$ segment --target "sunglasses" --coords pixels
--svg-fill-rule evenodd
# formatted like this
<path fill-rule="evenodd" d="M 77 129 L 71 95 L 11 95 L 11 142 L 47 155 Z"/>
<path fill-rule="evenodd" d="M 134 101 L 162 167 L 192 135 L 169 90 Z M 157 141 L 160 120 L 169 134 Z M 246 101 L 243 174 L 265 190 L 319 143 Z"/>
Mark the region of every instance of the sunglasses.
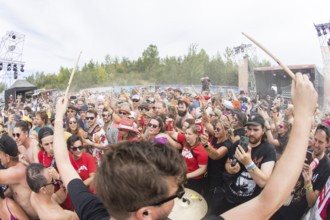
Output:
<path fill-rule="evenodd" d="M 149 122 L 148 127 L 158 128 L 157 127 L 159 126 L 151 123 L 150 124 Z"/>
<path fill-rule="evenodd" d="M 110 116 L 107 114 L 102 114 L 102 117 L 107 118 Z"/>
<path fill-rule="evenodd" d="M 95 117 L 86 117 L 86 120 L 94 120 Z"/>
<path fill-rule="evenodd" d="M 126 115 L 129 113 L 123 112 L 120 111 L 119 114 Z"/>
<path fill-rule="evenodd" d="M 69 124 L 77 124 L 77 121 L 69 121 Z"/>
<path fill-rule="evenodd" d="M 218 132 L 222 131 L 221 130 L 221 128 L 217 127 L 214 129 Z"/>
<path fill-rule="evenodd" d="M 165 203 L 174 199 L 177 198 L 181 199 L 185 193 L 185 190 L 183 184 L 181 184 L 178 188 L 177 192 L 173 195 L 168 197 L 163 200 L 162 200 L 159 202 L 148 205 L 149 206 L 160 206 Z M 130 212 L 134 212 L 138 210 L 139 209 L 133 209 L 135 210 L 131 210 Z"/>
<path fill-rule="evenodd" d="M 15 137 L 19 138 L 20 137 L 20 133 L 13 133 L 13 137 L 15 138 Z"/>
<path fill-rule="evenodd" d="M 139 102 L 141 100 L 137 99 L 132 99 L 132 102 Z"/>
<path fill-rule="evenodd" d="M 44 184 L 43 187 L 50 185 L 56 186 L 54 185 L 56 185 L 64 183 L 60 180 L 54 180 L 54 178 L 52 178 L 50 183 Z"/>
<path fill-rule="evenodd" d="M 76 147 L 71 147 L 72 152 L 73 151 L 77 151 L 79 148 L 79 151 L 81 151 L 83 147 L 84 146 L 80 146 Z"/>

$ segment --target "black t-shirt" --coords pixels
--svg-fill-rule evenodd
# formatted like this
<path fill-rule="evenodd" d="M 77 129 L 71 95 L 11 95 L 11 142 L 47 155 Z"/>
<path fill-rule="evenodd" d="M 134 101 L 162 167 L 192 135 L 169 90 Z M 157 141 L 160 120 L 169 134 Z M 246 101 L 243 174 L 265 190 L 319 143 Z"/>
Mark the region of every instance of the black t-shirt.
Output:
<path fill-rule="evenodd" d="M 212 188 L 218 186 L 219 186 L 223 183 L 222 178 L 223 173 L 225 170 L 225 164 L 227 160 L 227 155 L 226 155 L 220 159 L 216 160 L 214 160 L 210 158 L 208 160 L 208 164 L 207 168 L 208 174 L 207 178 L 209 183 L 211 189 Z M 220 149 L 218 148 L 224 147 L 228 149 L 231 147 L 232 143 L 228 139 L 223 142 L 219 143 L 217 143 L 217 138 L 213 138 L 212 141 L 212 146 L 216 149 Z"/>
<path fill-rule="evenodd" d="M 99 199 L 99 198 L 92 194 L 86 186 L 81 179 L 74 179 L 69 182 L 68 187 L 68 193 L 70 197 L 75 210 L 80 220 L 109 220 L 110 216 L 104 206 Z"/>
<path fill-rule="evenodd" d="M 286 135 L 282 136 L 279 135 L 277 139 L 279 143 L 279 145 L 280 146 L 276 147 L 276 152 L 280 154 L 282 154 L 288 142 L 288 138 L 290 138 Z"/>
<path fill-rule="evenodd" d="M 295 187 L 293 197 L 289 206 L 282 206 L 277 212 L 274 216 L 281 216 L 281 219 L 285 219 L 289 220 L 294 219 L 300 219 L 307 209 L 308 207 L 304 185 L 302 176 L 298 181 Z M 330 162 L 329 158 L 325 155 L 319 162 L 319 164 L 313 172 L 312 179 L 313 191 L 317 190 L 321 192 L 323 187 L 327 180 L 330 175 Z M 275 219 L 277 218 L 272 218 Z"/>
<path fill-rule="evenodd" d="M 249 172 L 245 169 L 244 165 L 240 164 L 241 169 L 238 173 L 234 175 L 230 175 L 230 178 L 227 178 L 225 186 L 226 197 L 228 201 L 237 205 L 247 201 L 257 196 L 261 191 L 261 189 L 256 183 L 251 176 Z M 276 152 L 274 148 L 271 144 L 266 141 L 262 141 L 260 145 L 252 148 L 251 157 L 252 160 L 260 170 L 263 163 L 272 161 L 276 162 Z M 232 150 L 228 153 L 233 153 L 236 151 Z M 230 158 L 233 155 L 229 155 Z"/>

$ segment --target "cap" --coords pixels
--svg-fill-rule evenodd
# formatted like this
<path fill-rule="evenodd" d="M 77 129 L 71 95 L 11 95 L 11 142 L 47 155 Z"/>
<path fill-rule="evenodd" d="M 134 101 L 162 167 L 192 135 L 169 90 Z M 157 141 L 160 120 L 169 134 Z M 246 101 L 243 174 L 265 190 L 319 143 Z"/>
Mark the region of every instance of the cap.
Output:
<path fill-rule="evenodd" d="M 41 140 L 44 138 L 48 136 L 54 135 L 54 134 L 53 130 L 49 127 L 44 127 L 40 129 L 38 135 L 39 143 L 41 143 Z"/>
<path fill-rule="evenodd" d="M 143 110 L 144 109 L 148 111 L 149 111 L 149 105 L 147 103 L 143 103 L 139 105 L 138 108 L 139 110 Z"/>
<path fill-rule="evenodd" d="M 187 104 L 188 107 L 190 104 L 190 100 L 186 97 L 184 97 L 182 98 L 178 101 L 178 103 L 183 102 Z"/>
<path fill-rule="evenodd" d="M 172 91 L 176 92 L 180 92 L 178 93 L 182 94 L 182 91 L 179 89 L 177 88 Z"/>
<path fill-rule="evenodd" d="M 232 102 L 231 102 L 227 100 L 223 100 L 223 103 L 222 103 L 224 107 L 230 110 L 232 110 L 234 106 L 233 106 Z"/>
<path fill-rule="evenodd" d="M 88 110 L 88 106 L 86 105 L 84 105 L 80 107 L 80 111 L 87 111 Z"/>
<path fill-rule="evenodd" d="M 32 119 L 28 116 L 24 116 L 20 119 L 23 121 L 27 122 L 32 123 Z"/>
<path fill-rule="evenodd" d="M 132 100 L 140 100 L 140 96 L 138 95 L 133 95 L 132 98 Z"/>
<path fill-rule="evenodd" d="M 17 157 L 19 153 L 18 151 L 18 148 L 16 143 L 11 137 L 4 133 L 0 139 L 0 151 L 5 152 L 3 153 L 10 155 L 8 156 Z"/>
<path fill-rule="evenodd" d="M 263 128 L 265 125 L 265 121 L 263 117 L 259 114 L 255 114 L 251 115 L 246 124 L 245 125 L 245 126 L 250 125 L 257 125 L 255 126 L 261 125 Z"/>

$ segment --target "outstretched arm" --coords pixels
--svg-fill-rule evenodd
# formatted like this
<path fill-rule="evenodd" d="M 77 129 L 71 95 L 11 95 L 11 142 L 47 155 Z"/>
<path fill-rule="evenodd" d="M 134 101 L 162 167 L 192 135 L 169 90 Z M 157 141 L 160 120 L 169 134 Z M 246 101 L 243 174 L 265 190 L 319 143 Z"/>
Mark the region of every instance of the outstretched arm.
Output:
<path fill-rule="evenodd" d="M 78 178 L 80 178 L 78 174 L 71 164 L 68 153 L 64 136 L 63 119 L 63 117 L 66 111 L 68 100 L 67 98 L 63 97 L 59 98 L 56 105 L 56 114 L 54 130 L 54 154 L 56 161 L 57 166 L 62 179 L 65 186 L 67 188 L 68 183 L 72 180 Z"/>
<path fill-rule="evenodd" d="M 268 219 L 284 202 L 290 194 L 301 172 L 304 163 L 311 123 L 312 123 L 312 117 L 316 107 L 317 98 L 317 94 L 312 84 L 306 76 L 302 76 L 302 73 L 297 73 L 292 84 L 292 100 L 295 107 L 294 110 L 295 118 L 289 140 L 286 148 L 283 154 L 277 164 L 272 175 L 269 180 L 264 189 L 257 197 L 235 208 L 230 210 L 222 215 L 225 219 Z M 289 165 L 291 169 L 287 169 Z M 258 213 L 254 211 L 258 209 Z"/>

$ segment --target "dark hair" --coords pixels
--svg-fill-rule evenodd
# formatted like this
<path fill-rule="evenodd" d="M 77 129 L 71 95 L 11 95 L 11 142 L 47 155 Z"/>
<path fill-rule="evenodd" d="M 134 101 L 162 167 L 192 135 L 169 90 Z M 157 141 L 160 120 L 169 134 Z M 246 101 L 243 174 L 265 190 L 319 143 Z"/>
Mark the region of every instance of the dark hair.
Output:
<path fill-rule="evenodd" d="M 29 127 L 28 122 L 22 121 L 18 121 L 15 125 L 15 127 L 19 128 L 24 132 L 28 132 L 29 131 Z"/>
<path fill-rule="evenodd" d="M 97 115 L 97 114 L 96 110 L 92 109 L 88 109 L 87 112 L 88 113 L 94 114 L 95 118 Z"/>
<path fill-rule="evenodd" d="M 67 149 L 70 150 L 71 146 L 77 141 L 81 141 L 82 144 L 83 142 L 82 138 L 78 135 L 76 134 L 74 134 L 68 138 L 67 141 Z"/>
<path fill-rule="evenodd" d="M 242 128 L 246 123 L 247 121 L 247 117 L 245 113 L 241 112 L 236 112 L 235 114 L 238 121 L 241 126 L 242 124 Z"/>
<path fill-rule="evenodd" d="M 321 130 L 325 132 L 326 134 L 326 141 L 329 142 L 330 138 L 330 130 L 329 126 L 328 126 L 324 124 L 319 124 L 316 128 L 315 133 L 319 130 Z"/>
<path fill-rule="evenodd" d="M 108 211 L 113 216 L 117 219 L 126 219 L 129 215 L 130 210 L 135 210 L 160 201 L 166 198 L 169 194 L 167 182 L 169 177 L 176 177 L 179 185 L 184 182 L 186 174 L 186 168 L 184 160 L 177 150 L 170 146 L 159 143 L 152 143 L 143 141 L 139 142 L 131 142 L 125 141 L 110 146 L 110 149 L 105 153 L 99 169 L 97 171 L 95 178 L 96 192 L 102 202 Z"/>
<path fill-rule="evenodd" d="M 32 109 L 28 106 L 26 106 L 26 108 L 25 106 L 23 110 L 26 110 L 28 113 L 29 115 L 32 111 Z"/>
<path fill-rule="evenodd" d="M 27 183 L 32 191 L 36 193 L 38 193 L 41 187 L 43 187 L 46 183 L 47 185 L 47 180 L 42 173 L 45 168 L 46 170 L 46 167 L 42 164 L 37 163 L 33 163 L 29 165 L 26 170 L 26 179 Z"/>
<path fill-rule="evenodd" d="M 77 117 L 73 116 L 74 117 L 69 117 L 67 120 L 67 122 L 66 127 L 67 127 L 66 131 L 72 134 L 78 134 L 79 128 L 78 120 Z M 74 118 L 75 119 L 77 123 L 77 127 L 76 130 L 71 130 L 69 126 L 70 119 L 71 119 Z"/>
<path fill-rule="evenodd" d="M 160 130 L 159 133 L 161 133 L 165 132 L 166 128 L 165 130 L 165 124 L 163 118 L 159 116 L 154 116 L 156 117 L 153 117 L 149 120 L 151 121 L 153 119 L 157 121 L 158 121 Z"/>

